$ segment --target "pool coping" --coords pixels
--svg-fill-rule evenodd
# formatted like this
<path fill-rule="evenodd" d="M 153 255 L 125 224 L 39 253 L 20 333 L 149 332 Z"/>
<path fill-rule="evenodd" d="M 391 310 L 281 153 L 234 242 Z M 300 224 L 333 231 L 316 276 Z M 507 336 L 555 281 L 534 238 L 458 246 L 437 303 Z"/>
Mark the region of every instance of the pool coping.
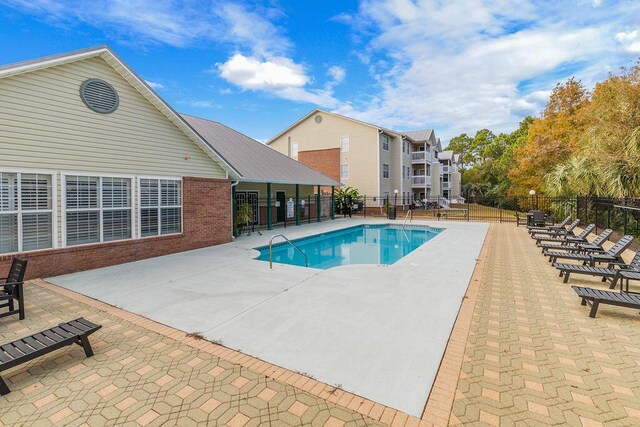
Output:
<path fill-rule="evenodd" d="M 32 280 L 32 282 L 79 302 L 109 313 L 165 336 L 223 359 L 300 389 L 316 396 L 384 423 L 394 426 L 417 425 L 423 426 L 438 425 L 447 425 L 450 420 L 452 408 L 474 310 L 477 301 L 480 281 L 486 262 L 491 233 L 487 233 L 457 316 L 423 412 L 422 417 L 418 418 L 401 411 L 308 377 L 257 358 L 209 341 L 189 337 L 185 332 L 106 303 L 39 279 Z"/>

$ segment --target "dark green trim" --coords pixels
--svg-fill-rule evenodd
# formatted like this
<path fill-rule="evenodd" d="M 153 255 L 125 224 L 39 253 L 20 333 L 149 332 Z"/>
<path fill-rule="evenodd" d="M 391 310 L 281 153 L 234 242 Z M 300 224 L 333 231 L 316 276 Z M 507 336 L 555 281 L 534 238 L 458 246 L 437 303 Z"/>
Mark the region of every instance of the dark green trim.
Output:
<path fill-rule="evenodd" d="M 272 230 L 273 229 L 272 224 L 272 209 L 271 188 L 271 183 L 267 183 L 267 226 L 268 230 Z"/>
<path fill-rule="evenodd" d="M 317 189 L 317 222 L 321 222 L 321 188 L 318 184 Z"/>
<path fill-rule="evenodd" d="M 300 226 L 300 207 L 299 188 L 299 184 L 295 184 L 295 205 L 296 225 Z"/>
<path fill-rule="evenodd" d="M 335 188 L 333 185 L 331 188 L 331 219 L 334 220 L 335 218 Z"/>

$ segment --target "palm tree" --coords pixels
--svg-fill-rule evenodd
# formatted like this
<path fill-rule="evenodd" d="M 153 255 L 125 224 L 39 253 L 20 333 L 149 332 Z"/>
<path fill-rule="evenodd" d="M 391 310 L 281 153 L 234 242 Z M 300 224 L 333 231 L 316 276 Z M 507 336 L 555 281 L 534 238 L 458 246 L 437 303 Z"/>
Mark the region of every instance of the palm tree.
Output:
<path fill-rule="evenodd" d="M 640 127 L 638 127 L 626 138 L 620 143 L 613 142 L 605 144 L 598 141 L 596 135 L 592 133 L 587 133 L 585 148 L 582 153 L 557 166 L 552 172 L 546 175 L 545 181 L 548 192 L 553 195 L 586 194 L 619 198 L 636 196 L 640 195 Z"/>

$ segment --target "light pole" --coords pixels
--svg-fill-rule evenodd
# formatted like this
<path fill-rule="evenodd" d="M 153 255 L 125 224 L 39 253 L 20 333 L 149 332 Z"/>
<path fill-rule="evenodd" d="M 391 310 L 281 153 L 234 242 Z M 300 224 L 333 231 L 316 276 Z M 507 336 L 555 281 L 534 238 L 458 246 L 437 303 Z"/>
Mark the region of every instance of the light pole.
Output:
<path fill-rule="evenodd" d="M 536 193 L 535 190 L 532 189 L 529 192 L 530 197 L 531 195 L 531 210 L 535 209 L 534 208 L 534 197 Z"/>
<path fill-rule="evenodd" d="M 398 189 L 395 189 L 394 192 L 394 212 L 396 209 L 397 201 L 398 191 L 399 193 Z"/>

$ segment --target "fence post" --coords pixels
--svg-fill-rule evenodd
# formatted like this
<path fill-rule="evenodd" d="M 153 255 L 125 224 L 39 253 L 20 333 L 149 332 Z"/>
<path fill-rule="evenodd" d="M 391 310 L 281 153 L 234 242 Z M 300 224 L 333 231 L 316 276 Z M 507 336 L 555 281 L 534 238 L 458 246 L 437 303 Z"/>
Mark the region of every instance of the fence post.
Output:
<path fill-rule="evenodd" d="M 311 221 L 311 213 L 310 200 L 311 196 L 309 194 L 307 197 L 307 212 L 308 222 L 310 225 Z"/>
<path fill-rule="evenodd" d="M 366 217 L 366 209 L 367 205 L 366 200 L 367 202 L 367 197 L 365 194 L 364 198 L 363 207 L 363 215 L 365 219 Z"/>
<path fill-rule="evenodd" d="M 502 223 L 502 203 L 500 203 L 499 210 L 499 222 Z"/>
<path fill-rule="evenodd" d="M 623 221 L 624 227 L 624 233 L 622 234 L 626 235 L 627 233 L 628 215 L 628 211 L 625 207 L 624 212 L 624 223 Z M 627 199 L 625 196 L 623 205 L 626 207 L 627 205 Z"/>

